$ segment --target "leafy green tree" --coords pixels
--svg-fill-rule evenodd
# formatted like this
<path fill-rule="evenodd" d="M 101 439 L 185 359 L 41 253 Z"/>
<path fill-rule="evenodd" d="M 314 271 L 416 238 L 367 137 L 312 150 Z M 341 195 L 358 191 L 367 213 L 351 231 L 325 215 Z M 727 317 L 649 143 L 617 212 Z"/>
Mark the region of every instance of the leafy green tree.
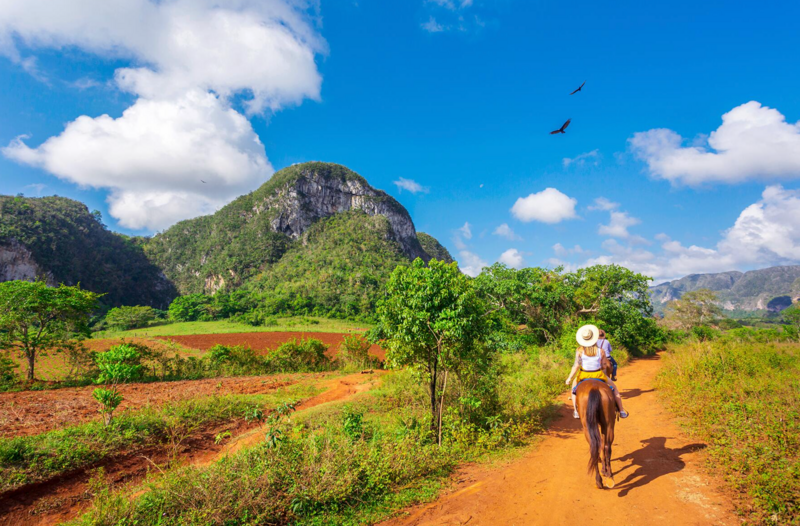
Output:
<path fill-rule="evenodd" d="M 432 260 L 428 266 L 420 259 L 416 259 L 410 267 L 399 266 L 392 273 L 386 286 L 385 295 L 378 305 L 379 329 L 372 335 L 381 339 L 381 344 L 387 351 L 386 360 L 392 366 L 408 366 L 421 374 L 428 384 L 431 416 L 430 430 L 433 435 L 441 437 L 441 402 L 437 390 L 440 378 L 444 383 L 442 389 L 446 389 L 446 378 L 449 371 L 458 372 L 459 365 L 468 361 L 471 356 L 480 352 L 480 340 L 484 333 L 487 310 L 485 304 L 479 297 L 470 279 L 460 272 L 456 265 Z"/>
<path fill-rule="evenodd" d="M 188 294 L 190 295 L 180 296 L 174 299 L 170 305 L 168 311 L 169 319 L 181 322 L 202 320 L 206 319 L 206 312 L 205 307 L 212 302 L 211 297 L 201 294 Z"/>
<path fill-rule="evenodd" d="M 89 322 L 90 314 L 96 307 L 98 298 L 97 294 L 69 286 L 49 287 L 43 282 L 9 281 L 0 283 L 0 349 L 19 353 L 28 361 L 27 380 L 32 382 L 35 378 L 35 366 L 37 358 L 47 352 L 56 352 L 62 349 L 70 340 L 81 339 L 90 335 Z"/>
<path fill-rule="evenodd" d="M 128 330 L 147 326 L 152 321 L 156 319 L 156 311 L 152 307 L 146 306 L 124 306 L 111 309 L 106 315 L 106 322 L 111 329 L 122 330 Z"/>
<path fill-rule="evenodd" d="M 684 293 L 680 299 L 669 302 L 665 308 L 665 323 L 684 330 L 690 330 L 695 327 L 706 325 L 715 322 L 723 311 L 717 304 L 717 293 L 708 289 L 699 289 L 694 291 Z"/>
<path fill-rule="evenodd" d="M 782 311 L 782 315 L 784 319 L 790 323 L 795 326 L 800 327 L 800 307 L 796 304 Z"/>
<path fill-rule="evenodd" d="M 117 388 L 119 384 L 130 382 L 142 378 L 144 367 L 141 362 L 142 357 L 135 345 L 121 344 L 112 347 L 106 352 L 99 353 L 94 357 L 100 373 L 95 383 L 107 385 L 103 388 L 96 388 L 93 393 L 93 397 L 101 406 L 100 411 L 106 426 L 111 423 L 114 411 L 124 399 Z"/>

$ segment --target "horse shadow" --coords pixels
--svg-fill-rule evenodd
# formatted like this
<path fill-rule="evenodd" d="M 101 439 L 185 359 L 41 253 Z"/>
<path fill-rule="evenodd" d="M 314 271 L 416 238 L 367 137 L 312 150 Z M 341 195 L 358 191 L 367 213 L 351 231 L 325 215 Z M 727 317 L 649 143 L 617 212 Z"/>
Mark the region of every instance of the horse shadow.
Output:
<path fill-rule="evenodd" d="M 690 444 L 680 448 L 672 449 L 666 446 L 667 437 L 654 437 L 642 441 L 643 447 L 633 452 L 615 459 L 617 461 L 632 461 L 630 465 L 624 467 L 615 474 L 619 474 L 630 468 L 635 468 L 633 472 L 628 473 L 625 479 L 616 485 L 619 497 L 624 497 L 633 489 L 644 486 L 659 478 L 683 470 L 686 464 L 681 457 L 686 454 L 704 449 L 707 445 L 699 443 Z"/>
<path fill-rule="evenodd" d="M 629 389 L 623 390 L 620 393 L 623 399 L 628 399 L 637 397 L 648 393 L 655 392 L 655 389 L 643 390 L 636 388 L 633 389 Z"/>

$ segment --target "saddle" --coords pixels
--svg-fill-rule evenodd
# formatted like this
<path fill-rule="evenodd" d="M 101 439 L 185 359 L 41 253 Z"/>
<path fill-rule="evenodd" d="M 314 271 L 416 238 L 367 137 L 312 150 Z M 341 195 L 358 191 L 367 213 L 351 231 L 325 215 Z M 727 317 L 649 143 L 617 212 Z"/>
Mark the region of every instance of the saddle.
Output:
<path fill-rule="evenodd" d="M 572 390 L 572 394 L 575 395 L 577 394 L 577 389 L 580 384 L 584 382 L 592 381 L 596 381 L 608 386 L 612 391 L 614 391 L 614 387 L 603 380 L 596 378 L 587 378 L 578 382 Z"/>

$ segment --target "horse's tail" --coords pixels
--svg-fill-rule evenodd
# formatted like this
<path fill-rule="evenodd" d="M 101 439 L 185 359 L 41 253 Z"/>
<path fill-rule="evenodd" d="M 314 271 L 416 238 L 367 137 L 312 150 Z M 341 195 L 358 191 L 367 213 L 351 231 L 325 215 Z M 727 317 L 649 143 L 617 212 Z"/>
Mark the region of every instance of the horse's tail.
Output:
<path fill-rule="evenodd" d="M 588 466 L 588 471 L 590 475 L 595 474 L 598 470 L 598 464 L 600 460 L 602 443 L 599 428 L 599 424 L 597 416 L 601 408 L 601 394 L 599 389 L 593 389 L 589 392 L 586 413 L 586 427 L 590 440 L 590 458 Z"/>

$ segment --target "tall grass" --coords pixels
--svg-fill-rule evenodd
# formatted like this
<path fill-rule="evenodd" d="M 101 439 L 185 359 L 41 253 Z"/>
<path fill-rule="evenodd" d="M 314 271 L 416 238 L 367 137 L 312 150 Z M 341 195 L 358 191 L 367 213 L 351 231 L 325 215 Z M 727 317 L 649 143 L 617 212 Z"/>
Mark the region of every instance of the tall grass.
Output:
<path fill-rule="evenodd" d="M 726 339 L 718 342 L 691 343 L 675 347 L 665 354 L 664 367 L 658 381 L 668 398 L 674 412 L 681 417 L 693 434 L 709 443 L 710 464 L 740 496 L 736 505 L 750 524 L 800 524 L 800 343 L 750 343 Z"/>

